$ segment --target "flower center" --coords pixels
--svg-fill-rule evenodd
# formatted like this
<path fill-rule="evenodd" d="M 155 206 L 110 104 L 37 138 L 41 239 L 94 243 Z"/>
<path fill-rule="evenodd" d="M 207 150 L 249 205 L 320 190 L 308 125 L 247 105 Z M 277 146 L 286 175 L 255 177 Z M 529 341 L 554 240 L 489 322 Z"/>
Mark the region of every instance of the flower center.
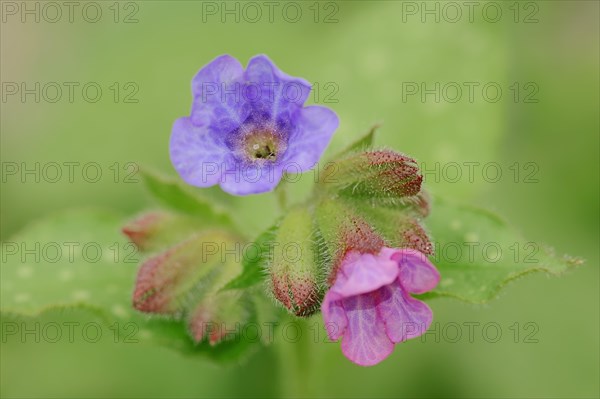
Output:
<path fill-rule="evenodd" d="M 252 162 L 258 163 L 275 162 L 287 146 L 282 137 L 273 130 L 265 129 L 258 129 L 248 133 L 241 138 L 240 146 L 239 147 L 244 158 Z"/>

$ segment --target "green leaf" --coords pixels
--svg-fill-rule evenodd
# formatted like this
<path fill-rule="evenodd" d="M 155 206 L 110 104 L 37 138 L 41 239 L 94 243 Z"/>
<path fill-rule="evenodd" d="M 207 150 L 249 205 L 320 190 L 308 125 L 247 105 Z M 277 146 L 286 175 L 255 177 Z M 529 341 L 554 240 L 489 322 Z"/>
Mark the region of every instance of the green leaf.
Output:
<path fill-rule="evenodd" d="M 0 277 L 0 314 L 3 321 L 18 318 L 31 320 L 49 314 L 69 314 L 73 312 L 89 314 L 90 319 L 103 321 L 107 327 L 118 324 L 118 332 L 122 339 L 133 339 L 137 342 L 163 345 L 191 354 L 200 354 L 220 362 L 237 361 L 260 346 L 262 342 L 251 342 L 239 336 L 211 347 L 206 340 L 196 345 L 189 335 L 186 324 L 182 320 L 162 318 L 141 314 L 132 308 L 132 295 L 141 256 L 133 243 L 128 242 L 120 230 L 125 218 L 112 212 L 88 209 L 65 212 L 48 216 L 36 222 L 2 243 Z"/>
<path fill-rule="evenodd" d="M 143 169 L 141 173 L 144 182 L 149 190 L 161 203 L 173 209 L 196 216 L 200 217 L 205 225 L 209 225 L 234 226 L 233 221 L 225 211 L 205 198 L 199 196 L 193 193 L 185 186 L 177 180 L 165 177 Z"/>
<path fill-rule="evenodd" d="M 273 226 L 257 237 L 253 244 L 246 247 L 242 254 L 242 273 L 224 286 L 223 290 L 247 288 L 263 282 L 265 277 L 266 269 L 266 263 L 270 260 L 272 247 L 278 228 Z"/>
<path fill-rule="evenodd" d="M 584 262 L 580 259 L 556 255 L 553 250 L 541 244 L 526 240 L 508 224 L 490 212 L 475 207 L 454 205 L 436 198 L 430 217 L 425 220 L 434 242 L 435 254 L 430 258 L 440 272 L 442 278 L 437 288 L 422 297 L 447 296 L 474 303 L 482 303 L 493 299 L 507 283 L 529 273 L 536 272 L 544 272 L 551 275 L 559 275 Z"/>
<path fill-rule="evenodd" d="M 338 154 L 334 159 L 347 155 L 354 152 L 366 150 L 372 147 L 374 138 L 376 132 L 382 125 L 376 122 L 369 130 L 369 131 Z"/>
<path fill-rule="evenodd" d="M 2 244 L 1 293 L 1 310 L 32 316 L 52 307 L 88 306 L 117 317 L 129 317 L 133 312 L 130 308 L 132 289 L 140 257 L 134 244 L 128 242 L 120 232 L 122 218 L 114 213 L 95 210 L 79 210 L 52 215 L 35 223 Z"/>

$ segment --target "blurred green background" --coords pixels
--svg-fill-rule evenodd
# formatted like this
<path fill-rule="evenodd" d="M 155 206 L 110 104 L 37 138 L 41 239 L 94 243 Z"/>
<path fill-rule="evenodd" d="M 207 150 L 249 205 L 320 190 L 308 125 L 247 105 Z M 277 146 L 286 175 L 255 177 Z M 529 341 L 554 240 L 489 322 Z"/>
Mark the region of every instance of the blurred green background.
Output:
<path fill-rule="evenodd" d="M 8 7 L 2 1 L 1 76 L 4 97 L 8 83 L 79 82 L 71 104 L 65 91 L 56 103 L 11 94 L 1 102 L 1 161 L 31 167 L 37 162 L 98 162 L 104 175 L 98 183 L 87 183 L 76 173 L 73 184 L 64 177 L 55 183 L 3 174 L 0 215 L 3 241 L 37 218 L 54 211 L 76 207 L 101 206 L 132 214 L 150 204 L 142 184 L 114 182 L 111 165 L 132 162 L 172 174 L 167 145 L 172 121 L 189 113 L 191 79 L 198 69 L 219 54 L 230 53 L 245 63 L 253 54 L 266 53 L 284 72 L 318 82 L 320 91 L 311 101 L 334 108 L 342 122 L 328 152 L 339 150 L 375 122 L 384 122 L 376 143 L 413 155 L 431 170 L 440 162 L 439 174 L 426 174 L 426 186 L 437 194 L 493 209 L 515 224 L 529 240 L 551 244 L 560 252 L 587 258 L 586 264 L 560 280 L 533 274 L 509 286 L 498 299 L 484 306 L 470 306 L 449 299 L 430 302 L 441 329 L 446 323 L 497 322 L 502 328 L 502 339 L 492 344 L 476 334 L 472 343 L 464 336 L 457 343 L 414 340 L 402 345 L 383 363 L 367 370 L 351 364 L 342 355 L 338 344 L 311 345 L 310 372 L 294 382 L 279 367 L 281 341 L 239 366 L 224 368 L 165 349 L 137 344 L 89 343 L 42 344 L 9 342 L 1 345 L 1 397 L 266 397 L 295 392 L 288 387 L 303 384 L 303 395 L 332 397 L 599 397 L 599 275 L 598 271 L 599 169 L 599 3 L 595 1 L 560 1 L 476 3 L 471 23 L 467 5 L 460 1 L 461 18 L 444 2 L 356 1 L 332 3 L 298 2 L 284 14 L 285 3 L 277 3 L 271 23 L 265 4 L 259 1 L 263 16 L 253 24 L 254 11 L 241 2 L 144 1 L 115 3 L 98 2 L 103 15 L 97 23 L 86 22 L 81 13 L 87 2 L 78 3 L 72 24 L 65 13 L 57 23 L 45 22 L 56 15 L 41 2 L 28 2 L 28 8 L 40 7 L 40 22 Z M 504 175 L 497 183 L 487 182 L 476 168 L 473 181 L 444 179 L 442 168 L 450 162 L 498 162 Z M 436 84 L 477 82 L 472 103 L 465 89 L 457 102 L 447 101 L 455 92 L 442 92 L 439 103 L 431 96 L 403 96 L 407 84 Z M 249 232 L 258 232 L 277 216 L 263 210 L 273 197 L 259 194 L 241 202 L 253 213 L 244 222 Z M 513 323 L 539 325 L 535 343 L 513 342 Z M 98 102 L 89 103 L 82 97 L 81 86 L 96 81 L 104 91 Z M 498 102 L 486 101 L 480 88 L 491 81 L 503 88 Z M 528 161 L 536 164 L 535 182 L 524 181 Z M 231 13 L 221 22 L 220 8 L 239 9 L 239 23 Z M 516 183 L 511 165 L 518 161 L 521 174 Z M 123 102 L 135 86 L 137 103 Z M 534 103 L 524 100 L 535 87 Z M 517 81 L 520 91 L 516 100 L 513 86 Z M 113 82 L 120 88 L 116 103 Z M 292 24 L 297 9 L 303 14 Z M 426 8 L 440 14 L 424 14 Z"/>

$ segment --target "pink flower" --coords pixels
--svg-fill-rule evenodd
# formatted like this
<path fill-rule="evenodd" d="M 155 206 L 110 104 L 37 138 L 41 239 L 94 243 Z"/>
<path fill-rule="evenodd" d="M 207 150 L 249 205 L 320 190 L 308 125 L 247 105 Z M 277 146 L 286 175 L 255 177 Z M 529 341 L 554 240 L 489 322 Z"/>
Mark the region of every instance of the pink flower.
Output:
<path fill-rule="evenodd" d="M 422 335 L 430 325 L 432 320 L 432 310 L 423 302 L 413 298 L 408 294 L 422 294 L 435 288 L 440 278 L 439 272 L 420 251 L 409 249 L 394 249 L 383 247 L 377 255 L 360 253 L 354 250 L 349 251 L 343 259 L 334 284 L 326 294 L 322 304 L 322 311 L 329 338 L 335 340 L 342 338 L 342 351 L 346 357 L 358 365 L 369 366 L 379 363 L 392 353 L 395 344 Z"/>

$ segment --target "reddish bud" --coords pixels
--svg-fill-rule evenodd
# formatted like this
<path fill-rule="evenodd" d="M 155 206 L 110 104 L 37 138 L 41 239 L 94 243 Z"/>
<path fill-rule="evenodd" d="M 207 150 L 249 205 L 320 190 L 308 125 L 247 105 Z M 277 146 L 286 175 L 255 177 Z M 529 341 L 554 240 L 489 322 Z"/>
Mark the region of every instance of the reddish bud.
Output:
<path fill-rule="evenodd" d="M 171 216 L 165 212 L 147 212 L 134 219 L 122 228 L 122 232 L 134 243 L 142 250 L 146 248 L 151 241 L 153 236 L 155 236 L 163 224 L 171 219 Z"/>
<path fill-rule="evenodd" d="M 426 232 L 417 220 L 411 218 L 406 220 L 406 221 L 403 225 L 399 226 L 400 239 L 396 245 L 399 248 L 408 248 L 417 250 L 427 255 L 433 255 L 433 246 Z"/>
<path fill-rule="evenodd" d="M 355 202 L 347 202 L 343 200 L 324 200 L 317 209 L 317 220 L 322 237 L 330 258 L 330 269 L 328 275 L 328 283 L 332 284 L 336 277 L 341 264 L 348 251 L 353 250 L 363 253 L 377 254 L 383 246 L 389 247 L 414 249 L 428 255 L 433 253 L 433 247 L 427 233 L 419 223 L 420 222 L 409 213 L 389 208 L 372 208 L 368 206 L 358 207 Z"/>
<path fill-rule="evenodd" d="M 195 232 L 199 230 L 200 223 L 195 219 L 174 213 L 163 211 L 151 211 L 142 214 L 129 222 L 122 228 L 122 232 L 142 251 L 154 251 L 159 249 L 168 247 L 189 237 Z"/>
<path fill-rule="evenodd" d="M 223 341 L 235 338 L 240 332 L 240 325 L 246 322 L 249 318 L 250 312 L 246 308 L 247 300 L 240 292 L 234 291 L 225 291 L 210 295 L 201 300 L 191 312 L 188 317 L 188 329 L 193 340 L 198 344 L 206 338 L 211 346 L 213 346 Z"/>
<path fill-rule="evenodd" d="M 371 224 L 357 213 L 352 207 L 342 201 L 336 200 L 328 200 L 322 202 L 317 209 L 317 220 L 322 237 L 330 259 L 330 264 L 328 273 L 328 284 L 330 285 L 334 280 L 341 263 L 347 252 L 353 249 L 363 253 L 378 253 L 385 243 L 384 238 L 374 230 Z"/>
<path fill-rule="evenodd" d="M 148 258 L 142 265 L 139 271 L 133 296 L 133 306 L 142 312 L 176 315 L 180 315 L 204 296 L 220 288 L 227 282 L 241 271 L 241 265 L 233 260 L 231 255 L 227 259 L 222 252 L 225 248 L 235 248 L 234 238 L 224 232 L 208 232 L 202 235 L 195 236 L 157 255 Z"/>

